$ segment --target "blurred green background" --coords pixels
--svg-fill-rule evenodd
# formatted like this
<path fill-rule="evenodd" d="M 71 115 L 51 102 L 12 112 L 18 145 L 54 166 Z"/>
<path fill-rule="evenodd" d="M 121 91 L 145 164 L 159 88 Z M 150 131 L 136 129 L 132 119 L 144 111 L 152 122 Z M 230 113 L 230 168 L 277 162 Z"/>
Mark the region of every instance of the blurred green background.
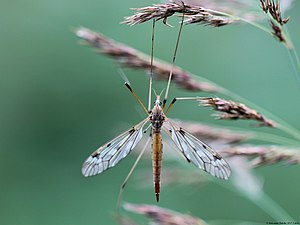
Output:
<path fill-rule="evenodd" d="M 113 217 L 120 185 L 127 174 L 134 159 L 130 156 L 116 167 L 98 176 L 86 179 L 81 174 L 81 166 L 86 157 L 99 146 L 141 120 L 143 116 L 137 103 L 126 89 L 113 61 L 101 55 L 97 55 L 89 48 L 80 46 L 72 30 L 81 25 L 101 32 L 109 37 L 134 47 L 146 53 L 150 52 L 151 23 L 132 27 L 118 24 L 124 17 L 133 13 L 129 8 L 150 5 L 149 1 L 134 0 L 130 1 L 30 0 L 24 1 L 0 1 L 0 77 L 0 120 L 1 124 L 0 149 L 0 223 L 4 225 L 26 225 L 41 224 L 46 225 L 115 224 Z M 299 110 L 300 85 L 292 68 L 286 49 L 272 37 L 259 30 L 247 25 L 236 25 L 219 28 L 221 29 L 193 25 L 184 27 L 176 64 L 186 69 L 209 79 L 261 106 L 284 119 L 295 127 L 300 129 Z M 198 216 L 206 220 L 230 219 L 254 221 L 263 223 L 274 220 L 260 209 L 234 192 L 212 183 L 199 187 L 182 186 L 162 187 L 161 201 L 158 205 Z M 287 211 L 296 221 L 300 221 L 300 195 L 299 166 L 284 167 L 275 165 L 257 169 L 256 173 L 263 177 L 265 192 Z M 197 108 L 197 104 L 178 103 L 170 115 L 173 117 L 188 120 L 248 128 L 248 122 L 222 122 L 213 120 L 208 109 Z M 177 30 L 158 24 L 156 33 L 155 52 L 156 57 L 169 61 L 172 57 Z M 124 193 L 125 202 L 156 204 L 151 180 L 147 189 L 140 188 L 132 179 Z M 148 80 L 144 73 L 126 70 L 127 75 L 132 85 L 143 101 L 147 102 L 147 90 Z M 300 48 L 300 5 L 297 1 L 287 15 L 292 16 L 288 26 L 296 48 Z M 171 97 L 196 95 L 176 89 L 172 86 Z M 154 87 L 159 91 L 165 86 L 165 82 L 155 82 Z M 254 128 L 249 125 L 249 129 L 271 130 L 267 128 Z M 171 20 L 172 24 L 176 26 L 178 20 Z"/>

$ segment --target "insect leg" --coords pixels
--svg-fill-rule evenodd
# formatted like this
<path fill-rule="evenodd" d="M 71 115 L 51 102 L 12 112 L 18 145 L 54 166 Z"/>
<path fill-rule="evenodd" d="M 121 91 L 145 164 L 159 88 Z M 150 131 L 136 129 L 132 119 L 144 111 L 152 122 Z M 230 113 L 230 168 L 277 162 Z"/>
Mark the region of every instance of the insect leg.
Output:
<path fill-rule="evenodd" d="M 155 27 L 155 19 L 153 19 L 152 31 L 151 46 L 151 51 L 150 68 L 150 76 L 149 87 L 149 91 L 148 108 L 148 112 L 150 112 L 151 108 L 151 97 L 152 89 L 153 73 L 153 66 L 154 44 L 154 35 L 155 31 L 154 33 Z"/>
<path fill-rule="evenodd" d="M 129 83 L 125 82 L 125 85 L 129 90 L 132 94 L 137 100 L 147 114 L 148 116 L 149 114 L 149 112 L 148 111 L 140 99 L 132 89 Z"/>
<path fill-rule="evenodd" d="M 168 114 L 170 110 L 177 100 L 198 100 L 202 98 L 198 97 L 182 97 L 180 98 L 174 98 L 168 107 L 165 114 L 166 115 Z"/>
<path fill-rule="evenodd" d="M 185 6 L 183 2 L 182 1 L 183 7 L 183 13 L 181 22 L 177 38 L 176 43 L 176 44 L 173 57 L 172 62 L 171 68 L 170 72 L 167 86 L 165 94 L 165 97 L 163 101 L 162 109 L 166 108 L 165 107 L 165 105 L 167 101 L 169 89 L 173 73 L 173 70 L 176 57 L 177 51 L 179 44 L 180 37 L 182 30 L 184 18 L 184 10 Z"/>
<path fill-rule="evenodd" d="M 123 192 L 127 183 L 134 171 L 141 158 L 147 147 L 151 139 L 152 138 L 148 138 L 148 139 L 142 150 L 138 156 L 132 167 L 127 176 L 122 184 L 120 188 L 117 204 L 117 211 L 119 210 L 123 195 Z"/>

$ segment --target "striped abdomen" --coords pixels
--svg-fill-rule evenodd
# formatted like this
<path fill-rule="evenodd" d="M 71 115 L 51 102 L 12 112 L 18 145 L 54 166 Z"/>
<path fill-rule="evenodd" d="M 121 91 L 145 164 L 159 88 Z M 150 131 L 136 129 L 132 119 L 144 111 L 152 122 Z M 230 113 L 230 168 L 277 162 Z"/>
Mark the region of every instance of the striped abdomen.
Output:
<path fill-rule="evenodd" d="M 162 161 L 162 149 L 163 145 L 162 144 L 162 140 L 160 131 L 154 131 L 153 136 L 152 149 L 152 153 L 153 171 L 154 187 L 156 195 L 156 199 L 158 203 L 159 200 L 160 188 L 160 180 Z"/>

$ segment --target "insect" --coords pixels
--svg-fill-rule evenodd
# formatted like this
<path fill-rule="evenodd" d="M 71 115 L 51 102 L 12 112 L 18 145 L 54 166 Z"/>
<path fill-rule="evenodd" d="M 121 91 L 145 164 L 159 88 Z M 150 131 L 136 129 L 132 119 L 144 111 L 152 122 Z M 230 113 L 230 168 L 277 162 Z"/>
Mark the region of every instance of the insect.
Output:
<path fill-rule="evenodd" d="M 216 177 L 222 179 L 228 179 L 231 172 L 229 165 L 219 154 L 206 144 L 182 128 L 177 126 L 167 116 L 172 107 L 177 100 L 194 99 L 197 98 L 174 98 L 166 109 L 167 97 L 172 75 L 172 69 L 171 69 L 168 83 L 163 103 L 161 100 L 161 96 L 156 94 L 156 99 L 153 108 L 150 108 L 151 104 L 152 76 L 153 52 L 154 30 L 155 21 L 153 21 L 152 45 L 151 58 L 151 65 L 148 110 L 133 90 L 129 83 L 126 82 L 125 85 L 143 108 L 147 115 L 145 119 L 136 125 L 99 148 L 88 157 L 84 163 L 82 169 L 83 176 L 87 177 L 99 174 L 113 167 L 129 154 L 135 148 L 142 138 L 145 131 L 143 128 L 148 124 L 146 131 L 149 129 L 150 137 L 147 143 L 152 140 L 152 157 L 153 173 L 154 189 L 157 202 L 159 201 L 160 193 L 160 182 L 162 162 L 163 147 L 162 138 L 162 131 L 172 139 L 175 145 L 180 151 L 186 160 L 192 163 L 199 168 Z M 120 194 L 124 188 L 129 178 L 146 148 L 146 144 L 124 182 L 121 188 Z M 182 26 L 182 23 L 180 29 L 178 36 L 174 54 L 172 68 L 173 68 L 175 58 Z"/>
<path fill-rule="evenodd" d="M 198 139 L 182 128 L 175 125 L 166 115 L 161 105 L 160 96 L 157 94 L 153 109 L 148 114 L 147 118 L 142 121 L 127 131 L 123 133 L 111 141 L 102 146 L 94 152 L 91 155 L 84 163 L 82 169 L 83 176 L 89 177 L 101 173 L 110 168 L 115 166 L 116 164 L 130 153 L 143 137 L 143 128 L 147 123 L 151 123 L 150 131 L 150 135 L 152 138 L 152 153 L 153 169 L 154 187 L 157 201 L 159 201 L 160 187 L 160 180 L 162 161 L 163 148 L 161 131 L 165 132 L 173 141 L 188 162 L 192 162 L 196 166 L 212 175 L 222 179 L 228 179 L 231 173 L 229 165 L 227 163 L 219 154 L 206 144 Z M 129 84 L 125 83 L 129 90 L 134 93 Z M 168 109 L 171 107 L 175 100 L 173 100 Z M 144 104 L 143 107 L 145 109 Z"/>

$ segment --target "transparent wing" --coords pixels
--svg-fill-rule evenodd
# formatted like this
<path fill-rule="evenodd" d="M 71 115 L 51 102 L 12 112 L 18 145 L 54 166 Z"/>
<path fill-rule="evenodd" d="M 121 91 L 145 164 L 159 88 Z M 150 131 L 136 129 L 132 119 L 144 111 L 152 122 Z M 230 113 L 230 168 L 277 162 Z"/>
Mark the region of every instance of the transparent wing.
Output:
<path fill-rule="evenodd" d="M 87 158 L 82 167 L 82 174 L 86 177 L 96 175 L 110 168 L 115 166 L 118 162 L 129 154 L 129 153 L 138 143 L 141 140 L 143 132 L 143 126 L 147 123 L 148 119 L 144 120 L 129 130 L 120 135 L 111 141 L 100 147 Z"/>
<path fill-rule="evenodd" d="M 188 132 L 181 128 L 174 126 L 169 120 L 164 123 L 163 130 L 169 135 L 175 144 L 183 154 L 187 160 L 208 173 L 218 178 L 223 179 L 228 179 L 231 173 L 230 167 L 226 161 L 216 152 L 210 147 L 206 144 L 201 141 Z"/>

